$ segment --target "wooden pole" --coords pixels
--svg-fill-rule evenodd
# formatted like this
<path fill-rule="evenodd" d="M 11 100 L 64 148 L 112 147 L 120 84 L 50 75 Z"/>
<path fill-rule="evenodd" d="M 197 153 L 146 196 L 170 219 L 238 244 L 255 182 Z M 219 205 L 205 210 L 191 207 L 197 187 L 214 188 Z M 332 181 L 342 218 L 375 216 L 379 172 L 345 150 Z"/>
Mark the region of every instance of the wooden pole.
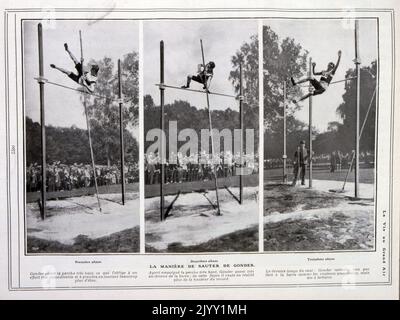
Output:
<path fill-rule="evenodd" d="M 46 213 L 46 163 L 46 143 L 45 114 L 44 91 L 44 85 L 45 83 L 43 79 L 44 74 L 43 61 L 43 40 L 42 25 L 40 22 L 38 25 L 38 42 L 39 64 L 39 81 L 38 79 L 40 94 L 40 108 L 41 130 L 41 174 L 42 178 L 41 187 L 41 200 L 40 211 L 41 219 L 44 220 Z"/>
<path fill-rule="evenodd" d="M 313 154 L 312 143 L 312 97 L 311 95 L 309 98 L 309 188 L 312 188 L 312 178 L 313 180 L 312 171 L 313 167 L 312 166 L 312 156 Z M 310 56 L 309 61 L 309 77 L 312 77 L 312 59 Z M 310 84 L 309 88 L 309 92 L 312 92 L 313 88 L 311 84 Z"/>
<path fill-rule="evenodd" d="M 82 37 L 81 30 L 79 30 L 80 47 L 80 51 L 81 55 L 80 58 L 81 58 L 80 60 L 82 69 L 83 71 L 83 52 Z"/>
<path fill-rule="evenodd" d="M 286 81 L 284 81 L 283 86 L 283 157 L 282 155 L 283 161 L 283 183 L 287 183 L 287 152 L 286 147 L 287 141 L 286 143 L 287 137 L 287 122 L 286 115 L 287 117 L 286 102 L 287 96 L 286 89 L 287 91 L 286 85 Z"/>
<path fill-rule="evenodd" d="M 95 165 L 93 149 L 92 143 L 91 134 L 90 124 L 89 117 L 86 104 L 86 95 L 83 102 L 85 111 L 85 113 L 87 126 L 89 143 L 91 158 L 92 167 L 94 179 L 95 189 L 97 200 L 100 213 L 102 210 L 99 197 L 97 181 L 97 175 Z"/>
<path fill-rule="evenodd" d="M 125 169 L 124 152 L 124 138 L 123 113 L 122 92 L 121 70 L 121 62 L 119 58 L 118 61 L 118 81 L 119 87 L 118 91 L 119 103 L 119 107 L 120 129 L 120 158 L 121 166 L 121 193 L 122 203 L 124 206 L 125 202 L 125 172 L 124 167 Z"/>
<path fill-rule="evenodd" d="M 209 99 L 208 88 L 206 90 L 207 106 L 208 112 L 209 128 L 210 132 L 211 144 L 212 162 L 214 159 L 214 147 L 213 134 L 212 123 L 210 106 Z M 214 176 L 215 188 L 216 195 L 217 209 L 217 215 L 221 215 L 220 210 L 219 197 L 218 192 L 218 188 L 217 175 L 215 163 L 212 163 L 213 172 Z M 202 40 L 200 39 L 202 58 L 203 63 L 204 69 L 206 65 L 205 62 L 204 53 Z M 205 87 L 207 85 L 206 80 L 204 83 Z"/>
<path fill-rule="evenodd" d="M 160 165 L 160 218 L 162 222 L 164 219 L 164 187 L 163 189 L 164 181 L 164 171 L 163 146 L 164 140 L 163 142 L 164 128 L 164 92 L 165 88 L 163 87 L 164 81 L 164 42 L 160 40 L 160 85 L 161 83 L 160 90 L 160 127 L 161 131 L 160 142 L 160 146 L 159 150 L 160 156 L 159 158 L 161 162 Z"/>
<path fill-rule="evenodd" d="M 355 129 L 355 171 L 354 169 L 355 176 L 355 185 L 354 196 L 357 200 L 359 197 L 359 141 L 359 137 L 360 115 L 360 65 L 361 63 L 359 55 L 359 24 L 358 20 L 355 20 L 355 61 L 354 59 L 356 70 L 356 106 Z"/>
<path fill-rule="evenodd" d="M 240 188 L 239 197 L 239 203 L 242 204 L 243 202 L 243 176 L 244 172 L 243 167 L 244 163 L 243 162 L 243 153 L 244 121 L 243 99 L 243 93 L 242 64 L 240 64 L 240 69 L 239 67 L 240 75 L 240 85 L 239 96 L 240 94 L 239 101 L 239 105 L 240 127 L 240 164 L 242 168 L 241 173 L 239 177 L 239 184 Z"/>
<path fill-rule="evenodd" d="M 87 97 L 85 94 L 84 97 L 83 101 L 86 119 L 88 134 L 89 143 L 91 158 L 92 167 L 96 194 L 99 209 L 100 213 L 102 210 L 100 201 L 99 197 L 97 181 L 97 176 L 95 164 L 94 155 L 91 136 L 91 131 L 89 118 L 89 114 L 88 114 L 86 101 Z M 82 71 L 83 69 L 83 60 L 84 62 L 83 54 L 82 35 L 80 29 L 79 31 L 80 45 L 81 59 L 80 59 L 82 66 Z"/>

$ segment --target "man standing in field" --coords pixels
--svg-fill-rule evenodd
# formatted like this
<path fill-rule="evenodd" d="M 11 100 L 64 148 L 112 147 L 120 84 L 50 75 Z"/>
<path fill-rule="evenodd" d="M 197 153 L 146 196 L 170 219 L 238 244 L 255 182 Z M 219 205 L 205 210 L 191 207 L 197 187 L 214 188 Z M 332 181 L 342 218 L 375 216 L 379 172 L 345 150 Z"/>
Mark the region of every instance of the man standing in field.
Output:
<path fill-rule="evenodd" d="M 297 149 L 294 155 L 294 159 L 293 163 L 294 169 L 294 178 L 291 186 L 295 186 L 297 182 L 299 172 L 300 170 L 301 185 L 305 185 L 305 177 L 307 160 L 309 159 L 308 151 L 305 147 L 305 142 L 306 141 L 302 140 L 297 148 Z"/>

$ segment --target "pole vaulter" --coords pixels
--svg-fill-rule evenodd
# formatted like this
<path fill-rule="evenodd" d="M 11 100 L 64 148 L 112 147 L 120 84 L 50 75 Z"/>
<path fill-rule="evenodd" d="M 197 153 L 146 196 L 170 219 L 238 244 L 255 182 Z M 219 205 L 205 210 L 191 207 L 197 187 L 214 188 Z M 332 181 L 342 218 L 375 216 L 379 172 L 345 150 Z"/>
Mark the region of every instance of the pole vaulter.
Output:
<path fill-rule="evenodd" d="M 42 24 L 38 23 L 38 45 L 39 67 L 39 76 L 34 78 L 38 82 L 39 86 L 40 111 L 41 133 L 41 176 L 42 180 L 41 189 L 41 197 L 39 201 L 40 215 L 43 220 L 46 216 L 46 195 L 47 191 L 46 184 L 47 177 L 46 172 L 46 139 L 45 116 L 45 106 L 44 85 L 49 84 L 70 90 L 78 92 L 84 95 L 83 105 L 84 105 L 86 121 L 87 126 L 92 168 L 94 177 L 95 190 L 99 209 L 102 212 L 97 182 L 97 175 L 95 165 L 91 134 L 90 122 L 86 104 L 87 100 L 87 95 L 110 100 L 119 104 L 120 125 L 121 169 L 121 192 L 122 204 L 125 204 L 125 185 L 124 162 L 124 148 L 123 125 L 123 116 L 122 112 L 123 104 L 133 99 L 134 98 L 122 100 L 122 93 L 121 70 L 120 60 L 118 60 L 118 99 L 113 99 L 107 96 L 97 94 L 86 89 L 86 87 L 80 88 L 75 88 L 50 81 L 44 77 L 43 58 L 43 31 Z M 83 67 L 83 57 L 82 34 L 79 30 L 80 50 L 81 56 L 80 63 Z M 61 69 L 52 65 L 51 65 L 52 68 Z"/>
<path fill-rule="evenodd" d="M 206 89 L 202 90 L 191 89 L 187 86 L 180 87 L 176 86 L 168 85 L 164 83 L 164 42 L 160 40 L 160 83 L 154 85 L 159 86 L 160 94 L 160 126 L 161 132 L 159 152 L 161 161 L 160 170 L 160 221 L 164 220 L 166 217 L 165 209 L 164 192 L 165 168 L 164 149 L 164 136 L 163 138 L 165 123 L 164 125 L 165 88 L 189 91 L 199 93 L 206 94 L 207 107 L 209 127 L 211 142 L 211 150 L 213 158 L 215 150 L 214 148 L 213 131 L 209 95 L 213 95 L 236 99 L 239 100 L 239 119 L 241 132 L 240 139 L 240 166 L 243 167 L 243 138 L 244 122 L 243 117 L 244 113 L 243 106 L 243 101 L 245 101 L 243 94 L 243 83 L 242 66 L 240 63 L 240 88 L 238 96 L 223 93 L 211 92 L 208 90 L 206 81 L 202 83 Z M 216 196 L 216 203 L 217 215 L 221 215 L 219 200 L 217 176 L 216 167 L 214 163 L 212 164 L 213 170 L 214 181 Z M 239 203 L 243 204 L 243 170 L 240 170 L 241 172 L 239 176 Z M 205 66 L 204 50 L 202 40 L 200 40 L 200 44 L 203 64 Z"/>

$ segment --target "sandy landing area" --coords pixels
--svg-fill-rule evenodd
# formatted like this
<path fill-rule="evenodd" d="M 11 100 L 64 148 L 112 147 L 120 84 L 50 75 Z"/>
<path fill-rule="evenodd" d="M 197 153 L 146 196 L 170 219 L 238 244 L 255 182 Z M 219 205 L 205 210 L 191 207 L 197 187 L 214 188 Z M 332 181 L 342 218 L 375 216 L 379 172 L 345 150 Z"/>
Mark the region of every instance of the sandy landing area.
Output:
<path fill-rule="evenodd" d="M 226 234 L 258 225 L 259 219 L 258 187 L 249 187 L 243 189 L 244 195 L 244 202 L 241 206 L 236 199 L 225 189 L 219 189 L 219 195 L 221 212 L 221 216 L 216 216 L 216 210 L 211 206 L 210 202 L 215 203 L 215 191 L 210 190 L 205 194 L 195 192 L 186 194 L 181 194 L 175 201 L 169 216 L 166 220 L 160 222 L 159 213 L 159 197 L 146 199 L 146 224 L 145 228 L 146 236 L 146 244 L 158 250 L 163 250 L 173 243 L 179 243 L 183 246 L 197 245 Z M 169 196 L 164 199 L 167 204 L 172 202 L 176 196 Z M 231 188 L 230 190 L 236 197 L 239 192 L 239 188 Z"/>
<path fill-rule="evenodd" d="M 313 189 L 307 189 L 308 185 L 292 187 L 283 185 L 279 186 L 266 186 L 264 197 L 264 233 L 265 237 L 264 250 L 335 250 L 373 249 L 374 243 L 374 223 L 375 217 L 374 210 L 375 206 L 374 197 L 374 184 L 360 184 L 359 200 L 354 200 L 354 183 L 348 183 L 343 193 L 330 192 L 330 190 L 340 190 L 343 182 L 337 181 L 313 180 Z"/>
<path fill-rule="evenodd" d="M 82 235 L 86 236 L 91 239 L 99 238 L 127 229 L 132 228 L 139 225 L 139 195 L 136 193 L 130 193 L 126 195 L 126 201 L 125 205 L 121 205 L 120 195 L 116 194 L 102 194 L 100 197 L 102 212 L 98 210 L 97 200 L 95 196 L 86 196 L 47 201 L 47 214 L 45 220 L 41 220 L 40 215 L 39 208 L 37 203 L 29 203 L 26 208 L 27 224 L 27 235 L 33 237 L 46 240 L 57 241 L 64 244 L 73 244 L 76 237 Z"/>

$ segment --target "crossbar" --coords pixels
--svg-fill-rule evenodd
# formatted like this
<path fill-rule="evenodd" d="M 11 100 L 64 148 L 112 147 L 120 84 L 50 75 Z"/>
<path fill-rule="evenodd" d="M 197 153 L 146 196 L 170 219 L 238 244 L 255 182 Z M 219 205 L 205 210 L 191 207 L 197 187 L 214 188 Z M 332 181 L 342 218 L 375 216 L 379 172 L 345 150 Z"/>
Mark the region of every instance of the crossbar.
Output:
<path fill-rule="evenodd" d="M 82 90 L 65 85 L 60 84 L 55 82 L 53 82 L 41 77 L 35 77 L 34 79 L 38 81 L 40 83 L 50 84 L 56 86 L 71 90 L 88 95 L 89 95 L 105 99 L 109 99 L 114 102 L 120 103 L 121 99 L 113 99 L 109 97 L 101 95 L 95 93 L 91 93 L 84 90 Z M 133 99 L 132 97 L 131 99 L 121 100 L 125 103 Z"/>
<path fill-rule="evenodd" d="M 236 96 L 227 94 L 212 92 L 207 92 L 204 90 L 199 90 L 187 88 L 182 88 L 180 87 L 163 84 L 155 84 L 156 86 L 161 87 L 176 89 L 189 91 L 201 93 L 209 93 L 207 94 L 222 96 L 237 99 L 239 99 L 239 96 Z"/>
<path fill-rule="evenodd" d="M 346 78 L 344 79 L 331 82 L 330 84 L 333 84 L 342 82 L 350 80 L 357 79 L 357 77 L 348 77 L 350 78 Z"/>

